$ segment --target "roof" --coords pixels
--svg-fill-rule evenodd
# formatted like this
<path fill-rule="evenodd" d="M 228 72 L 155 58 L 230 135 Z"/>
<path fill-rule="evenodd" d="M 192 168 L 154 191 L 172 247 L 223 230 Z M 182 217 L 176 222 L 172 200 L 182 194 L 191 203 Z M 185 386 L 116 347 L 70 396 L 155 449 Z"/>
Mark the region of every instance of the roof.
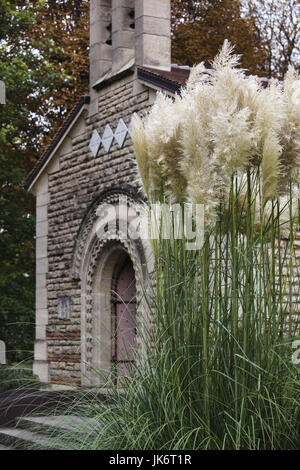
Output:
<path fill-rule="evenodd" d="M 64 120 L 62 124 L 54 136 L 50 144 L 41 156 L 29 174 L 26 181 L 25 185 L 25 189 L 29 190 L 30 187 L 36 178 L 43 167 L 47 162 L 53 151 L 78 114 L 84 105 L 90 103 L 90 97 L 87 95 L 83 95 L 74 107 L 73 107 Z"/>
<path fill-rule="evenodd" d="M 163 89 L 174 94 L 180 93 L 182 87 L 185 87 L 191 72 L 192 68 L 188 66 L 181 66 L 176 64 L 172 64 L 170 71 L 166 71 L 148 67 L 138 67 L 138 78 L 144 82 L 154 85 L 155 87 Z M 269 80 L 268 78 L 258 77 L 264 87 L 268 87 Z M 205 69 L 204 74 L 209 74 L 211 73 L 209 69 Z"/>
<path fill-rule="evenodd" d="M 190 74 L 191 68 L 187 66 L 179 66 L 176 64 L 171 65 L 171 71 L 166 71 L 148 67 L 138 67 L 137 75 L 139 79 L 143 81 L 170 92 L 175 94 L 180 92 L 180 89 L 185 86 Z"/>

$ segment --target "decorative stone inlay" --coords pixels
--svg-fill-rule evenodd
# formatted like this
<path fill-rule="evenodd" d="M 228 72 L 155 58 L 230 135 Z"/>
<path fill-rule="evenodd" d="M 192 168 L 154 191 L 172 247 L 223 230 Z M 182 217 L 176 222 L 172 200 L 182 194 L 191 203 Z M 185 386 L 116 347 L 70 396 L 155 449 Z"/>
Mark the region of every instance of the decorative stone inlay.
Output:
<path fill-rule="evenodd" d="M 89 146 L 90 149 L 94 157 L 96 157 L 98 153 L 100 147 L 102 143 L 107 153 L 109 152 L 114 138 L 118 144 L 121 149 L 128 133 L 132 137 L 133 118 L 136 113 L 134 113 L 132 117 L 128 127 L 126 125 L 122 118 L 119 119 L 118 125 L 114 134 L 109 124 L 106 125 L 102 138 L 100 136 L 97 130 L 93 131 Z"/>
<path fill-rule="evenodd" d="M 64 296 L 65 297 L 60 297 L 58 300 L 58 313 L 59 319 L 69 320 L 70 318 L 70 297 Z"/>
<path fill-rule="evenodd" d="M 108 125 L 106 125 L 104 133 L 102 137 L 102 143 L 107 153 L 109 151 L 111 147 L 114 136 L 113 132 L 110 126 Z"/>
<path fill-rule="evenodd" d="M 122 118 L 119 121 L 115 134 L 115 139 L 117 142 L 120 148 L 123 146 L 128 130 Z"/>
<path fill-rule="evenodd" d="M 96 158 L 97 155 L 100 147 L 101 145 L 101 138 L 97 130 L 94 130 L 90 141 L 89 147 L 94 157 Z"/>

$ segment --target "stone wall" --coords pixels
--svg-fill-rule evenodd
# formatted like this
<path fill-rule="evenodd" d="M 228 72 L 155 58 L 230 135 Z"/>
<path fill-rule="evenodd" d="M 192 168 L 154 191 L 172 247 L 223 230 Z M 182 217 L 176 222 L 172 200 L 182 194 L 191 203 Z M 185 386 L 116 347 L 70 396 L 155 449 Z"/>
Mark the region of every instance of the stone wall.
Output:
<path fill-rule="evenodd" d="M 128 126 L 134 113 L 143 114 L 149 105 L 149 90 L 137 84 L 133 74 L 99 90 L 98 95 L 99 112 L 89 117 L 87 113 L 82 115 L 58 152 L 59 167 L 49 175 L 48 185 L 47 236 L 48 261 L 47 288 L 48 323 L 46 331 L 49 383 L 57 385 L 68 385 L 75 386 L 81 384 L 80 364 L 81 360 L 80 348 L 81 338 L 81 290 L 80 281 L 73 279 L 71 271 L 73 251 L 81 224 L 90 206 L 101 192 L 114 187 L 131 186 L 136 190 L 138 184 L 132 142 L 128 134 L 121 150 L 115 140 L 109 152 L 106 152 L 102 145 L 96 158 L 94 158 L 89 148 L 90 138 L 95 128 L 101 136 L 108 123 L 114 132 L 121 117 Z M 44 350 L 44 360 L 46 355 Z"/>

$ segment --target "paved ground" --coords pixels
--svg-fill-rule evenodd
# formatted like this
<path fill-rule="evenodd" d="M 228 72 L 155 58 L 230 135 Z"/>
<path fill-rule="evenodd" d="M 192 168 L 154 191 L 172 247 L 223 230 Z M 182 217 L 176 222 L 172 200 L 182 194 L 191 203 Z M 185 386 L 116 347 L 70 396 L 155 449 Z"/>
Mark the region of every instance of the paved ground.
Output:
<path fill-rule="evenodd" d="M 0 450 L 29 449 L 43 450 L 50 449 L 63 450 L 67 447 L 63 436 L 71 432 L 79 439 L 88 435 L 95 434 L 99 431 L 99 423 L 92 418 L 85 418 L 77 416 L 49 416 L 45 417 L 29 417 L 17 419 L 15 426 L 4 428 L 0 428 Z"/>

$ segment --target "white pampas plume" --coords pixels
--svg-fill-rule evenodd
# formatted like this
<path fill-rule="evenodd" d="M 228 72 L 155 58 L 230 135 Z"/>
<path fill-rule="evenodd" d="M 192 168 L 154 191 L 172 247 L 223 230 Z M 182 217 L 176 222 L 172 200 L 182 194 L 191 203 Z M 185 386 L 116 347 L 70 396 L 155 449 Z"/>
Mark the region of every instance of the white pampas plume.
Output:
<path fill-rule="evenodd" d="M 256 135 L 258 162 L 259 164 L 263 155 L 264 144 L 266 139 L 269 138 L 270 132 L 271 132 L 278 136 L 281 133 L 285 114 L 283 94 L 281 85 L 276 80 L 271 80 L 268 87 L 260 91 L 258 95 L 258 100 L 256 113 L 254 123 L 254 128 Z"/>
<path fill-rule="evenodd" d="M 191 92 L 198 86 L 206 82 L 209 82 L 210 78 L 210 73 L 205 67 L 204 63 L 202 62 L 199 64 L 194 66 L 191 70 L 189 78 L 185 88 L 182 93 L 183 98 L 186 94 L 187 94 Z"/>
<path fill-rule="evenodd" d="M 285 77 L 283 89 L 284 93 L 285 113 L 284 123 L 282 129 L 281 137 L 284 149 L 282 161 L 284 168 L 284 175 L 286 180 L 290 179 L 294 182 L 298 183 L 299 179 L 300 161 L 300 78 L 294 68 L 290 66 Z"/>
<path fill-rule="evenodd" d="M 135 114 L 133 120 L 132 136 L 136 158 L 139 171 L 141 178 L 146 194 L 150 193 L 149 192 L 149 187 L 150 183 L 149 176 L 149 156 L 147 150 L 147 143 L 146 136 L 142 120 L 141 120 L 137 114 Z"/>
<path fill-rule="evenodd" d="M 230 191 L 233 176 L 242 177 L 248 171 L 259 173 L 263 199 L 262 203 L 267 208 L 267 203 L 287 192 L 287 181 L 291 177 L 294 182 L 298 182 L 300 165 L 300 78 L 291 68 L 287 75 L 283 86 L 279 82 L 271 80 L 265 89 L 256 77 L 246 76 L 245 71 L 237 68 L 239 56 L 233 54 L 233 47 L 226 40 L 220 52 L 213 62 L 211 71 L 207 71 L 202 63 L 192 69 L 186 88 L 182 92 L 181 97 L 170 98 L 158 92 L 156 101 L 144 123 L 144 129 L 141 123 L 136 124 L 136 134 L 134 140 L 141 176 L 151 195 L 164 193 L 171 201 L 201 203 L 205 208 L 206 226 L 211 226 Z M 254 209 L 259 215 L 263 210 L 254 204 Z M 243 201 L 242 197 L 240 213 L 243 219 Z M 251 218 L 259 228 L 254 213 Z"/>
<path fill-rule="evenodd" d="M 147 142 L 147 150 L 149 155 L 150 169 L 150 184 L 152 193 L 160 192 L 162 188 L 172 201 L 182 201 L 185 196 L 186 181 L 180 170 L 180 161 L 182 157 L 181 138 L 181 123 L 184 113 L 183 101 L 178 97 L 173 100 L 161 93 L 158 93 L 155 103 L 145 122 L 145 130 Z"/>
<path fill-rule="evenodd" d="M 214 154 L 218 161 L 220 166 L 220 170 L 230 177 L 235 170 L 244 170 L 249 163 L 251 154 L 253 147 L 253 134 L 251 130 L 249 121 L 250 111 L 247 107 L 240 110 L 232 109 L 229 105 L 226 109 L 221 109 L 212 117 L 211 126 L 212 140 L 215 146 Z"/>
<path fill-rule="evenodd" d="M 220 51 L 211 64 L 214 71 L 222 70 L 227 67 L 233 69 L 237 67 L 240 63 L 240 55 L 234 54 L 234 47 L 226 38 L 225 40 L 222 47 Z"/>
<path fill-rule="evenodd" d="M 263 150 L 263 154 L 261 167 L 262 173 L 262 191 L 264 204 L 268 201 L 274 199 L 278 194 L 278 188 L 281 165 L 280 164 L 280 157 L 282 149 L 274 132 L 271 130 L 268 134 L 265 140 Z"/>

